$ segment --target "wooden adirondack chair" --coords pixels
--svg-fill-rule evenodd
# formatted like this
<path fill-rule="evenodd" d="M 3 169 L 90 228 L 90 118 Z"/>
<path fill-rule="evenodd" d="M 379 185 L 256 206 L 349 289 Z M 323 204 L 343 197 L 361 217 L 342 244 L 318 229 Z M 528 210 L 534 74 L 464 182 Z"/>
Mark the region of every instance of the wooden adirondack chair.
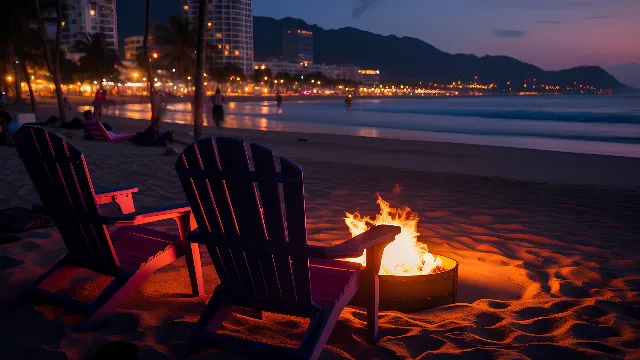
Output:
<path fill-rule="evenodd" d="M 128 140 L 132 138 L 137 134 L 133 133 L 129 133 L 119 134 L 116 136 L 111 136 L 104 127 L 102 123 L 98 121 L 95 120 L 91 121 L 84 121 L 83 124 L 85 128 L 87 133 L 92 136 L 94 140 L 113 142 L 120 142 Z"/>
<path fill-rule="evenodd" d="M 318 247 L 307 244 L 303 176 L 301 168 L 286 158 L 280 158 L 281 172 L 277 172 L 274 156 L 270 149 L 256 144 L 250 144 L 254 170 L 250 170 L 249 158 L 243 140 L 220 137 L 203 139 L 185 149 L 176 164 L 176 169 L 198 226 L 189 236 L 190 241 L 206 245 L 221 282 L 216 288 L 186 345 L 185 356 L 203 347 L 225 350 L 267 358 L 289 358 L 314 359 L 319 356 L 342 310 L 360 287 L 367 300 L 367 338 L 370 343 L 377 342 L 378 275 L 383 249 L 401 230 L 397 226 L 379 226 L 334 247 Z M 233 306 L 312 319 L 299 349 L 283 348 L 215 333 Z M 362 270 L 359 264 L 332 260 L 338 258 L 360 256 L 365 248 L 367 252 L 367 267 Z"/>
<path fill-rule="evenodd" d="M 16 134 L 17 150 L 36 188 L 47 214 L 51 215 L 68 250 L 67 254 L 25 292 L 26 297 L 85 314 L 88 319 L 77 329 L 88 330 L 95 328 L 104 318 L 131 295 L 155 270 L 169 264 L 185 255 L 194 296 L 202 296 L 203 288 L 198 246 L 188 244 L 185 240 L 190 227 L 190 207 L 185 204 L 143 212 L 135 212 L 131 193 L 138 189 L 121 189 L 99 194 L 95 194 L 84 156 L 78 149 L 58 136 L 36 126 L 23 126 Z M 115 278 L 92 303 L 87 303 L 52 292 L 58 284 L 65 281 L 80 268 L 89 269 Z M 164 219 L 175 219 L 180 236 L 137 226 L 135 226 Z M 100 214 L 98 205 L 111 201 L 117 202 L 125 215 L 107 216 Z M 106 225 L 124 225 L 111 233 L 107 231 Z"/>

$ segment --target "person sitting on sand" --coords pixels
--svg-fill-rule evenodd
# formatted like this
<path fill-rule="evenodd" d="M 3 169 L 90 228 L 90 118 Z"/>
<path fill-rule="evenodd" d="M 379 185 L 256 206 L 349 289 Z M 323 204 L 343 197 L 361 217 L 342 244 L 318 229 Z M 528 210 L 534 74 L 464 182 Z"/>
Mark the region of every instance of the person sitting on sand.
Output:
<path fill-rule="evenodd" d="M 83 117 L 85 121 L 95 121 L 94 116 L 91 110 L 87 110 L 83 112 Z M 118 136 L 111 130 L 113 130 L 111 126 L 105 123 L 101 122 L 101 123 L 109 135 L 113 137 Z M 85 129 L 85 139 L 90 140 L 94 139 L 93 138 L 88 132 L 86 128 Z"/>
<path fill-rule="evenodd" d="M 173 131 L 170 130 L 163 133 L 161 130 L 162 126 L 162 122 L 160 117 L 156 116 L 151 122 L 148 128 L 143 132 L 138 132 L 135 137 L 133 137 L 131 141 L 141 146 L 166 146 L 173 142 Z"/>

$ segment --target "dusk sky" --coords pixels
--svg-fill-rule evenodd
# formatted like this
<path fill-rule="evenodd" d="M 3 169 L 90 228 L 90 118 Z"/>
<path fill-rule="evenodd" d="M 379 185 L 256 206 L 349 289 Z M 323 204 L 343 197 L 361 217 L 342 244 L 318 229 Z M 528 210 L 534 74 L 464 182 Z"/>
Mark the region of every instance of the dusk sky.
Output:
<path fill-rule="evenodd" d="M 630 62 L 640 62 L 640 0 L 321 0 L 310 1 L 300 0 L 254 0 L 254 14 L 279 18 L 289 16 L 298 18 L 325 28 L 336 28 L 350 26 L 380 34 L 392 34 L 419 38 L 446 52 L 500 55 L 508 55 L 550 70 L 588 64 L 606 66 Z M 144 1 L 119 0 L 118 5 L 121 38 L 143 32 L 144 22 L 140 20 L 140 14 L 144 14 Z M 164 22 L 170 13 L 180 13 L 180 0 L 166 0 L 153 2 L 152 18 L 156 22 Z"/>

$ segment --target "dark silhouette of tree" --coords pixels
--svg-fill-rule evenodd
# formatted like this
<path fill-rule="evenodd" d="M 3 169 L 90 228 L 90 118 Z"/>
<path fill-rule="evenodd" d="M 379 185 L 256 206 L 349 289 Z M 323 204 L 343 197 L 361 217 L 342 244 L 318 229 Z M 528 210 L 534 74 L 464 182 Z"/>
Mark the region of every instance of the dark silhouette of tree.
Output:
<path fill-rule="evenodd" d="M 199 12 L 197 28 L 197 50 L 195 82 L 195 86 L 194 107 L 193 111 L 194 117 L 194 138 L 197 142 L 202 136 L 204 101 L 204 72 L 206 64 L 206 52 L 207 48 L 206 43 L 206 32 L 205 21 L 207 13 L 207 0 L 199 0 Z"/>
<path fill-rule="evenodd" d="M 196 66 L 195 53 L 197 45 L 198 30 L 192 26 L 186 18 L 177 16 L 170 16 L 167 24 L 160 24 L 156 27 L 155 34 L 155 41 L 163 50 L 158 59 L 159 64 L 166 69 L 176 69 L 176 75 L 181 78 L 186 78 L 194 75 Z"/>
<path fill-rule="evenodd" d="M 208 75 L 210 74 L 211 78 L 217 83 L 221 84 L 225 84 L 231 81 L 237 81 L 236 79 L 244 80 L 245 78 L 243 70 L 238 66 L 231 63 L 227 63 L 221 66 L 212 65 L 209 69 Z"/>
<path fill-rule="evenodd" d="M 20 2 L 4 1 L 0 3 L 0 12 L 3 17 L 0 23 L 0 52 L 4 54 L 3 61 L 6 74 L 7 68 L 10 64 L 14 74 L 13 79 L 16 103 L 21 102 L 21 92 L 20 85 L 22 76 L 19 67 L 21 67 L 18 53 L 22 47 L 23 43 L 30 32 L 29 24 L 35 19 L 35 14 L 33 4 L 28 2 Z"/>
<path fill-rule="evenodd" d="M 41 43 L 47 67 L 53 78 L 55 87 L 59 113 L 62 123 L 66 122 L 66 111 L 63 100 L 62 91 L 60 84 L 60 66 L 61 44 L 61 30 L 63 15 L 62 0 L 33 0 L 34 2 L 38 28 L 40 35 Z M 53 60 L 46 40 L 45 17 L 50 12 L 55 13 L 56 33 L 56 37 L 54 51 L 54 56 Z M 41 8 L 41 1 L 44 3 Z"/>
<path fill-rule="evenodd" d="M 251 77 L 251 79 L 255 84 L 262 83 L 266 83 L 270 81 L 273 81 L 273 76 L 272 69 L 266 66 L 263 70 L 262 68 L 255 69 Z"/>
<path fill-rule="evenodd" d="M 116 50 L 112 48 L 108 45 L 106 36 L 102 33 L 85 34 L 74 44 L 74 51 L 83 55 L 78 60 L 79 71 L 87 80 L 100 82 L 104 79 L 113 79 L 119 76 L 119 72 L 118 67 L 122 67 L 123 65 Z"/>

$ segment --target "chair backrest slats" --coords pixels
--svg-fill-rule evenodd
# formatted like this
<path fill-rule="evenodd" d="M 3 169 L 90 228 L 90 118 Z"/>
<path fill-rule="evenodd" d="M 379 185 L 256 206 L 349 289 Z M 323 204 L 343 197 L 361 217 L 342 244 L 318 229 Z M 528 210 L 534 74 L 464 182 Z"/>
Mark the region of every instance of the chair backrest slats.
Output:
<path fill-rule="evenodd" d="M 268 241 L 273 244 L 285 245 L 287 241 L 281 204 L 280 191 L 278 183 L 270 182 L 259 182 L 258 186 Z M 295 291 L 291 269 L 290 257 L 283 255 L 273 255 L 272 259 L 273 263 L 273 273 L 271 267 L 263 267 L 263 271 L 270 293 L 274 293 L 276 286 L 280 292 L 281 299 L 290 303 L 296 303 Z M 276 166 L 274 154 L 271 150 L 263 146 L 256 144 L 250 145 L 254 167 L 256 173 L 262 175 L 271 175 L 276 174 Z M 275 275 L 275 286 L 272 280 Z"/>
<path fill-rule="evenodd" d="M 206 179 L 198 178 L 179 177 L 188 202 L 189 201 L 195 220 L 198 225 L 200 232 L 210 235 L 216 235 L 221 236 L 224 232 L 218 214 L 210 187 Z M 239 282 L 233 261 L 229 259 L 226 264 L 223 260 L 224 258 L 217 249 L 209 252 L 219 277 L 221 281 L 230 283 L 230 285 L 240 287 Z M 196 146 L 190 146 L 184 152 L 178 160 L 176 164 L 176 170 L 187 171 L 197 169 L 204 169 Z"/>
<path fill-rule="evenodd" d="M 278 304 L 279 309 L 290 307 L 309 310 L 314 307 L 311 301 L 304 204 L 304 194 L 301 169 L 286 159 L 281 160 L 282 173 L 277 173 L 275 159 L 270 149 L 251 143 L 251 155 L 254 171 L 250 170 L 250 160 L 243 140 L 219 137 L 215 140 L 203 139 L 186 149 L 176 165 L 177 172 L 193 211 L 196 220 L 218 273 L 225 273 L 220 277 L 237 297 L 257 304 Z M 218 221 L 218 226 L 210 226 L 212 220 Z M 280 185 L 283 190 L 284 207 L 281 198 Z M 251 283 L 251 287 L 247 287 L 247 277 Z"/>
<path fill-rule="evenodd" d="M 231 239 L 238 239 L 238 233 L 237 225 L 234 217 L 225 183 L 222 181 L 206 180 L 209 189 L 209 193 L 212 197 L 217 213 L 213 212 L 209 217 L 218 217 L 223 225 L 223 237 Z M 250 294 L 254 292 L 254 287 L 246 260 L 243 252 L 238 250 L 230 250 L 226 251 L 220 250 L 220 254 L 225 264 L 228 274 L 234 278 L 239 279 L 239 283 L 232 286 L 237 290 L 240 285 L 241 292 Z M 204 139 L 195 144 L 204 170 L 220 170 L 220 166 L 218 157 L 213 139 Z"/>
<path fill-rule="evenodd" d="M 111 271 L 117 269 L 118 263 L 106 227 L 98 221 L 99 212 L 96 202 L 93 188 L 83 154 L 60 137 L 35 126 L 23 126 L 17 133 L 17 149 L 43 203 L 48 212 L 52 217 L 70 254 L 77 264 L 98 271 Z"/>
<path fill-rule="evenodd" d="M 255 185 L 249 182 L 225 182 L 229 201 L 237 225 L 238 233 L 237 241 L 249 247 L 254 243 L 267 241 L 261 211 L 258 202 Z M 235 174 L 247 174 L 250 170 L 248 157 L 243 140 L 219 137 L 216 141 L 221 169 L 226 173 Z M 245 252 L 244 255 L 251 277 L 255 292 L 262 297 L 269 298 L 261 267 L 268 266 L 273 268 L 273 264 L 262 264 L 260 257 L 255 254 Z M 278 290 L 277 297 L 281 298 Z"/>
<path fill-rule="evenodd" d="M 297 245 L 302 249 L 306 246 L 307 242 L 306 220 L 302 170 L 299 166 L 285 158 L 281 156 L 281 170 L 284 175 L 299 176 L 300 180 L 298 183 L 283 183 L 283 194 L 285 206 L 288 239 L 292 246 Z M 297 255 L 291 257 L 291 263 L 294 277 L 296 296 L 299 303 L 311 302 L 309 263 L 309 258 L 304 256 Z"/>

